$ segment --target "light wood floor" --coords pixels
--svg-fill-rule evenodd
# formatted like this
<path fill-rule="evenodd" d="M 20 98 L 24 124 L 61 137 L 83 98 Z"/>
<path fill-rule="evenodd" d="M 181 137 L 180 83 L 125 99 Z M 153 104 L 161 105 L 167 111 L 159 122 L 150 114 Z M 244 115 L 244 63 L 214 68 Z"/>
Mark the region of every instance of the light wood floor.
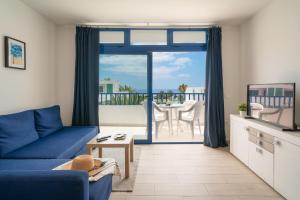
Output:
<path fill-rule="evenodd" d="M 228 152 L 223 149 L 211 149 L 199 144 L 185 145 L 147 145 L 142 146 L 142 150 L 135 184 L 134 192 L 130 193 L 112 193 L 110 200 L 276 200 L 283 199 L 279 195 Z"/>

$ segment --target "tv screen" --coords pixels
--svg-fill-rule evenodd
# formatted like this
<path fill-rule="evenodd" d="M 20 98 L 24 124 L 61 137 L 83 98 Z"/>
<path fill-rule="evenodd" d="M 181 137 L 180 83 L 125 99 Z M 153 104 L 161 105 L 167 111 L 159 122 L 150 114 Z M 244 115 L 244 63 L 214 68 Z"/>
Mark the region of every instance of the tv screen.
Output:
<path fill-rule="evenodd" d="M 295 129 L 295 83 L 280 83 L 276 84 L 254 84 L 248 85 L 247 94 L 247 115 L 253 118 L 261 120 L 272 124 L 280 127 L 284 129 Z"/>

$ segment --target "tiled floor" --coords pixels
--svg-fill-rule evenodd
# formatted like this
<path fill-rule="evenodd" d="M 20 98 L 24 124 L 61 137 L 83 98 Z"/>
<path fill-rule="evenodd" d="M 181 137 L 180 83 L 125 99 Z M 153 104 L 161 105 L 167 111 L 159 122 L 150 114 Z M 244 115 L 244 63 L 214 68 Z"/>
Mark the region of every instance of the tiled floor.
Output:
<path fill-rule="evenodd" d="M 184 123 L 183 122 L 179 124 L 179 127 L 177 127 L 177 120 L 173 120 L 173 132 L 169 133 L 169 129 L 167 123 L 163 124 L 164 125 L 160 127 L 158 132 L 158 136 L 156 138 L 154 131 L 155 129 L 154 122 L 152 127 L 153 133 L 153 142 L 202 142 L 203 138 L 204 126 L 201 126 L 201 134 L 198 124 L 196 123 L 194 127 L 194 137 L 192 137 L 192 134 L 188 124 Z"/>
<path fill-rule="evenodd" d="M 198 144 L 191 145 L 152 145 L 142 146 L 142 150 L 137 174 L 134 192 L 130 193 L 112 193 L 110 200 L 276 200 L 283 199 L 279 195 L 228 152 L 223 149 L 211 149 Z"/>
<path fill-rule="evenodd" d="M 171 131 L 169 134 L 169 128 L 167 124 L 167 123 L 162 124 L 159 129 L 158 133 L 158 137 L 156 137 L 154 132 L 155 128 L 153 122 L 153 132 L 152 139 L 153 137 L 153 142 L 202 142 L 203 138 L 204 126 L 201 126 L 201 134 L 197 123 L 194 128 L 194 136 L 193 138 L 189 127 L 184 123 L 180 123 L 179 129 L 179 132 L 177 132 L 177 121 L 173 119 L 173 134 Z M 100 132 L 104 134 L 126 133 L 129 133 L 134 135 L 136 140 L 137 139 L 146 139 L 147 137 L 147 131 L 146 126 L 142 127 L 126 126 L 106 126 L 102 125 L 101 127 L 100 125 Z"/>

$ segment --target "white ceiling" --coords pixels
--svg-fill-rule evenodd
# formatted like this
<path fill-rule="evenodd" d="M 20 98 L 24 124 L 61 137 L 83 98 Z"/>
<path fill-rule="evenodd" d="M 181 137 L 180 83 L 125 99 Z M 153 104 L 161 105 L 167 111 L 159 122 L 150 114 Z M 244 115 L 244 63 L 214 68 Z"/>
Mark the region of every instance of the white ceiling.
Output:
<path fill-rule="evenodd" d="M 272 0 L 21 0 L 25 3 L 58 24 L 98 23 L 134 23 L 139 22 L 172 23 L 206 23 L 229 24 L 239 24 L 245 19 L 253 15 Z"/>

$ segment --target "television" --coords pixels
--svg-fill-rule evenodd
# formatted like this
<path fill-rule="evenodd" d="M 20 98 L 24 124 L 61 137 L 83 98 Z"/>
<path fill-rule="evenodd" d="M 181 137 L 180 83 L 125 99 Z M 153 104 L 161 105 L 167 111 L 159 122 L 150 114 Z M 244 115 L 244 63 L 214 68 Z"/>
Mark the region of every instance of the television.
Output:
<path fill-rule="evenodd" d="M 297 128 L 295 121 L 295 83 L 275 83 L 271 84 L 249 84 L 247 87 L 247 116 L 251 118 L 257 119 L 261 121 L 269 123 L 279 127 L 283 130 L 296 130 Z"/>

